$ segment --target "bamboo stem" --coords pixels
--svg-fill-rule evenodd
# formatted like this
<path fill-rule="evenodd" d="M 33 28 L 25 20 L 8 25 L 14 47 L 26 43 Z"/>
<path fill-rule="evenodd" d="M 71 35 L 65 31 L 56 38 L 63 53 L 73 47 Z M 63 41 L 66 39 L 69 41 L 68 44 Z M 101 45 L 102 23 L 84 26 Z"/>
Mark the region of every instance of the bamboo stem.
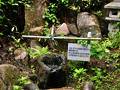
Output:
<path fill-rule="evenodd" d="M 72 37 L 64 36 L 66 37 L 60 36 L 56 37 L 58 36 L 52 37 L 54 36 L 50 37 L 52 36 L 40 36 L 28 35 L 22 35 L 23 38 L 38 38 L 51 39 L 51 38 L 58 39 L 65 39 L 78 40 L 101 40 L 101 38 L 91 38 L 87 37 L 87 38 L 76 37 Z"/>

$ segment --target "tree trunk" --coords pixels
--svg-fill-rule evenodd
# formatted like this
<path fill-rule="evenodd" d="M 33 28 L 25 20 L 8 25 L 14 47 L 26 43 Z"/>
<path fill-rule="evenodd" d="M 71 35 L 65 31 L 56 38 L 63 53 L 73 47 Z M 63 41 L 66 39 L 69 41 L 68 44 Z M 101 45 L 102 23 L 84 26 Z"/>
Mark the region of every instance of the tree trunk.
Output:
<path fill-rule="evenodd" d="M 30 30 L 30 28 L 32 28 L 42 26 L 44 25 L 44 21 L 43 18 L 44 11 L 47 6 L 47 4 L 46 0 L 33 0 L 33 2 L 31 6 L 32 7 L 27 8 L 29 7 L 26 8 L 26 30 Z"/>

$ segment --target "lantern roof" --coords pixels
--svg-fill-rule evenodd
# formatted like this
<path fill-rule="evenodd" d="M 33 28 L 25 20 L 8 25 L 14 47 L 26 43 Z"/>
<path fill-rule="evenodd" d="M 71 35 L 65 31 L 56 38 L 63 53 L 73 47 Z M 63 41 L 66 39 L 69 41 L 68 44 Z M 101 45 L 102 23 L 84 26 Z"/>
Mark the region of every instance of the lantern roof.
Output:
<path fill-rule="evenodd" d="M 120 0 L 115 0 L 111 2 L 104 6 L 104 8 L 109 9 L 120 9 Z"/>

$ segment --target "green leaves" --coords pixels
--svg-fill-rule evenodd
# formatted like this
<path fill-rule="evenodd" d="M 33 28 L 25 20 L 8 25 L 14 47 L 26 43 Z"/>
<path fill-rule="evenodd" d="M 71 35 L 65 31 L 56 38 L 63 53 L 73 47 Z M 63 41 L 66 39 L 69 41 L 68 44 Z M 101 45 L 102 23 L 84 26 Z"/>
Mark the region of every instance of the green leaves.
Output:
<path fill-rule="evenodd" d="M 80 87 L 80 84 L 85 82 L 86 81 L 92 81 L 94 83 L 95 87 L 96 90 L 110 90 L 108 89 L 114 90 L 118 90 L 119 87 L 117 86 L 120 84 L 119 73 L 116 73 L 116 71 L 119 71 L 120 73 L 119 69 L 120 71 L 120 32 L 117 32 L 117 33 L 104 39 L 100 41 L 91 41 L 91 57 L 93 57 L 95 58 L 94 61 L 89 64 L 85 64 L 85 65 L 81 63 L 82 64 L 78 64 L 74 65 L 72 62 L 71 67 L 73 69 L 71 69 L 73 77 L 72 79 L 78 80 L 77 81 L 77 82 Z M 87 42 L 81 40 L 77 42 L 81 44 L 83 45 L 87 45 Z M 75 62 L 73 63 L 77 63 L 79 62 Z M 97 64 L 99 65 L 94 65 Z M 88 69 L 83 69 L 86 68 Z M 113 75 L 111 74 L 114 73 Z M 102 60 L 104 61 L 101 61 Z"/>
<path fill-rule="evenodd" d="M 31 58 L 37 58 L 42 56 L 46 54 L 50 54 L 49 50 L 48 52 L 48 47 L 41 47 L 43 48 L 36 46 L 38 47 L 32 48 L 28 48 L 28 52 Z"/>
<path fill-rule="evenodd" d="M 112 48 L 120 48 L 120 32 L 118 32 L 113 36 L 108 36 L 110 37 L 110 41 L 112 41 L 111 49 Z"/>
<path fill-rule="evenodd" d="M 85 74 L 86 73 L 86 69 L 82 68 L 78 68 L 80 69 L 75 69 L 73 73 L 73 77 L 76 78 L 80 77 L 80 76 Z"/>
<path fill-rule="evenodd" d="M 120 47 L 120 32 L 118 32 L 113 36 L 109 36 L 109 38 L 104 39 L 106 40 L 98 41 L 92 41 L 91 44 L 91 56 L 94 57 L 101 59 L 105 58 L 107 54 L 107 57 L 109 53 L 110 55 L 110 51 L 113 49 L 117 49 L 115 48 L 119 49 Z"/>
<path fill-rule="evenodd" d="M 13 86 L 13 90 L 22 90 L 22 86 L 25 86 L 23 85 L 28 84 L 32 82 L 30 81 L 28 76 L 20 76 L 16 82 L 17 83 Z"/>
<path fill-rule="evenodd" d="M 45 20 L 46 21 L 49 23 L 54 24 L 58 22 L 56 15 L 56 11 L 57 7 L 56 4 L 50 3 L 48 7 L 48 9 L 46 9 L 44 14 L 43 17 Z"/>
<path fill-rule="evenodd" d="M 69 0 L 58 0 L 59 4 L 60 4 L 67 7 L 69 3 Z"/>
<path fill-rule="evenodd" d="M 52 3 L 51 2 L 46 10 L 45 8 L 45 14 L 44 12 L 43 19 L 45 20 L 44 33 L 45 35 L 49 35 L 50 30 L 49 27 L 53 25 L 54 23 L 54 25 L 58 23 L 58 20 L 56 14 L 58 6 L 56 4 Z"/>
<path fill-rule="evenodd" d="M 0 36 L 3 36 L 3 33 L 0 33 Z"/>
<path fill-rule="evenodd" d="M 53 3 L 50 3 L 48 7 L 48 12 L 56 14 L 54 13 L 56 13 L 56 9 L 59 7 L 55 4 Z"/>
<path fill-rule="evenodd" d="M 22 90 L 22 87 L 17 85 L 14 85 L 13 88 L 13 90 Z"/>

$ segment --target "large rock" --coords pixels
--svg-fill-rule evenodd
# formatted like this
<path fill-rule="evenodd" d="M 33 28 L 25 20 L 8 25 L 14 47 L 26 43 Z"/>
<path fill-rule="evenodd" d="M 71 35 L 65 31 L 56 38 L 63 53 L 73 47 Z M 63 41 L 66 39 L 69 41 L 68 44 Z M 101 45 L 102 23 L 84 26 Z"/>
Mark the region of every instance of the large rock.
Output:
<path fill-rule="evenodd" d="M 58 27 L 56 31 L 55 29 L 55 35 L 68 35 L 69 33 L 69 31 L 66 23 L 64 23 Z"/>
<path fill-rule="evenodd" d="M 77 25 L 79 32 L 81 35 L 81 37 L 87 37 L 88 32 L 91 32 L 93 38 L 94 37 L 100 37 L 101 35 L 101 33 L 98 20 L 97 20 L 96 16 L 91 14 L 87 12 L 81 12 L 83 13 L 79 13 L 77 17 Z"/>
<path fill-rule="evenodd" d="M 76 36 L 79 36 L 79 33 L 77 28 L 75 24 L 73 23 L 69 24 L 67 24 L 68 26 L 68 30 L 69 28 L 70 33 Z"/>
<path fill-rule="evenodd" d="M 65 65 L 66 60 L 64 56 L 56 54 L 49 54 L 47 55 L 46 55 L 37 60 L 38 62 L 39 63 L 35 65 L 35 72 L 37 75 L 39 82 L 39 87 L 42 88 L 48 88 L 52 87 L 52 88 L 64 86 L 66 82 L 66 75 L 64 69 L 63 69 Z"/>
<path fill-rule="evenodd" d="M 9 64 L 4 64 L 0 65 L 0 90 L 13 90 L 13 88 L 12 88 L 14 83 L 15 83 L 16 80 L 18 75 L 19 75 L 19 71 L 18 71 L 17 67 L 14 66 Z"/>

